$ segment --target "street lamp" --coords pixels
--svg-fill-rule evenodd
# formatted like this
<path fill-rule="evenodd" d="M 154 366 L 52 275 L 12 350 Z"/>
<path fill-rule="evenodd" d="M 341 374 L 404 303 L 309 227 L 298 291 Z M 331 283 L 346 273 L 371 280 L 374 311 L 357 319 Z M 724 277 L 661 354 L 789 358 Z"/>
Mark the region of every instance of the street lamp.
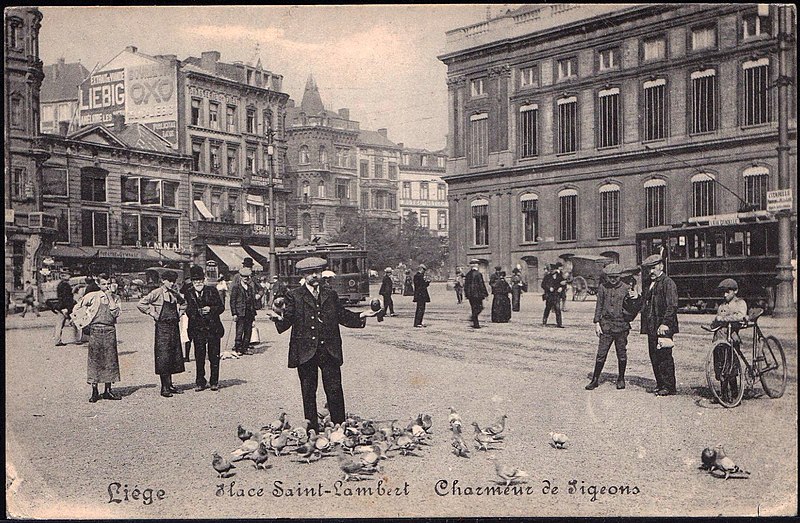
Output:
<path fill-rule="evenodd" d="M 274 137 L 274 132 L 270 126 L 267 131 L 268 143 L 267 149 L 268 163 L 268 194 L 269 206 L 268 211 L 269 233 L 269 272 L 271 282 L 276 274 L 275 230 L 274 190 L 274 169 L 273 165 L 274 149 L 273 139 Z"/>

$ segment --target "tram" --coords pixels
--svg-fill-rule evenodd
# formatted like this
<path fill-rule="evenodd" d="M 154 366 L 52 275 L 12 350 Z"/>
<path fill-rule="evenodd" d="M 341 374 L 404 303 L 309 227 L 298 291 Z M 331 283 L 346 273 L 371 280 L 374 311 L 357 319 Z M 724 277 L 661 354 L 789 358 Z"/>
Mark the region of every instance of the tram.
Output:
<path fill-rule="evenodd" d="M 679 306 L 683 312 L 713 312 L 722 297 L 716 287 L 725 278 L 734 278 L 739 286 L 739 296 L 745 299 L 750 307 L 758 306 L 770 312 L 774 307 L 778 257 L 778 221 L 767 211 L 754 211 L 745 213 L 694 218 L 681 224 L 652 227 L 639 231 L 636 236 L 637 260 L 639 264 L 650 255 L 660 253 L 664 257 L 666 273 L 676 282 L 679 298 Z"/>
<path fill-rule="evenodd" d="M 299 286 L 300 276 L 295 267 L 296 263 L 306 257 L 313 256 L 325 259 L 328 263 L 326 269 L 333 271 L 336 275 L 332 282 L 332 287 L 337 293 L 341 301 L 351 304 L 356 304 L 366 300 L 369 295 L 369 271 L 367 265 L 367 251 L 355 248 L 348 244 L 342 243 L 322 244 L 306 245 L 282 249 L 276 251 L 277 267 L 277 276 L 291 289 Z"/>

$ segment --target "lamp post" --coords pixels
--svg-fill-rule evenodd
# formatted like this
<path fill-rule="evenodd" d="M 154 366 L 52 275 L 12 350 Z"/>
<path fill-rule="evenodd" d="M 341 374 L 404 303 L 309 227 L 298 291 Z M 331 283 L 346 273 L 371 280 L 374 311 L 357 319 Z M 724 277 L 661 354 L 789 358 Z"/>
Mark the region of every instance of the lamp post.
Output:
<path fill-rule="evenodd" d="M 269 206 L 268 211 L 269 233 L 269 268 L 270 282 L 276 274 L 275 228 L 274 191 L 274 169 L 273 165 L 274 149 L 273 138 L 275 133 L 270 126 L 267 131 L 268 137 L 267 155 L 268 157 L 268 194 Z"/>

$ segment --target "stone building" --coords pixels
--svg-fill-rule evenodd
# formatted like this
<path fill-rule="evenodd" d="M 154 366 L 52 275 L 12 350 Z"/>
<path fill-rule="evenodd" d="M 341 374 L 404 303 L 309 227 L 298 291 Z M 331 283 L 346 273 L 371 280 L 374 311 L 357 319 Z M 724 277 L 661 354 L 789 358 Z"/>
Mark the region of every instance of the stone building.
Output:
<path fill-rule="evenodd" d="M 447 186 L 442 177 L 445 173 L 447 154 L 441 151 L 434 152 L 423 149 L 407 148 L 400 142 L 401 152 L 401 159 L 399 167 L 399 173 L 400 193 L 399 206 L 402 218 L 406 219 L 409 214 L 414 213 L 419 224 L 429 230 L 431 234 L 446 238 L 448 231 L 448 215 Z"/>
<path fill-rule="evenodd" d="M 776 64 L 777 23 L 775 6 L 748 4 L 682 4 L 612 5 L 553 4 L 525 6 L 484 22 L 448 31 L 445 53 L 439 57 L 448 66 L 450 159 L 447 170 L 450 212 L 450 251 L 457 265 L 478 257 L 486 265 L 523 266 L 533 282 L 543 265 L 574 254 L 601 254 L 629 265 L 636 263 L 635 240 L 637 230 L 687 221 L 708 221 L 741 208 L 737 195 L 765 215 L 766 191 L 777 188 Z M 790 115 L 792 193 L 796 195 L 796 90 L 792 84 Z M 789 76 L 797 78 L 795 53 Z"/>
<path fill-rule="evenodd" d="M 295 227 L 297 238 L 305 240 L 316 238 L 324 240 L 337 231 L 348 217 L 356 217 L 358 212 L 357 144 L 359 136 L 359 122 L 350 120 L 349 109 L 343 108 L 336 112 L 326 110 L 313 77 L 309 75 L 300 106 L 296 107 L 293 101 L 289 102 L 286 133 L 288 143 L 287 166 L 294 189 L 290 197 L 289 223 Z"/>
<path fill-rule="evenodd" d="M 394 225 L 400 225 L 400 215 L 398 203 L 398 186 L 400 155 L 401 147 L 388 139 L 388 129 L 382 128 L 377 131 L 361 130 L 358 137 L 358 157 L 359 205 L 363 218 L 368 220 L 385 221 Z"/>
<path fill-rule="evenodd" d="M 43 66 L 44 78 L 42 83 L 40 99 L 41 114 L 40 131 L 44 133 L 65 135 L 76 130 L 78 126 L 78 111 L 80 86 L 90 73 L 80 62 L 74 63 L 65 63 L 65 59 L 61 58 L 55 64 Z"/>
<path fill-rule="evenodd" d="M 56 230 L 56 217 L 42 210 L 41 165 L 49 154 L 42 148 L 39 137 L 39 99 L 44 66 L 39 58 L 38 40 L 42 17 L 38 9 L 31 7 L 11 7 L 4 10 L 4 160 L 4 175 L 5 233 L 4 239 L 5 265 L 5 287 L 14 299 L 20 297 L 26 280 L 36 284 L 39 279 L 38 271 L 49 252 Z"/>

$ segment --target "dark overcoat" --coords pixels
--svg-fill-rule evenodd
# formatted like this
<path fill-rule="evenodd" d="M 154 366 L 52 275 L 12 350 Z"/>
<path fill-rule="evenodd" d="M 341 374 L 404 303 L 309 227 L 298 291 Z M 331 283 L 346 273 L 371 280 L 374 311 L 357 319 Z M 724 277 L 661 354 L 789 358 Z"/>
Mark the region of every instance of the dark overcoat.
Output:
<path fill-rule="evenodd" d="M 199 335 L 205 338 L 211 337 L 220 338 L 224 335 L 224 328 L 219 316 L 226 310 L 218 291 L 215 287 L 207 285 L 203 287 L 198 297 L 193 287 L 191 287 L 185 291 L 184 296 L 186 300 L 186 313 L 189 319 L 188 330 L 189 338 L 192 339 Z M 210 307 L 210 313 L 203 315 L 199 310 L 206 306 Z"/>
<path fill-rule="evenodd" d="M 340 367 L 343 362 L 342 343 L 339 325 L 351 328 L 363 328 L 366 324 L 366 318 L 360 318 L 360 314 L 343 308 L 337 293 L 333 290 L 321 287 L 319 305 L 305 285 L 286 292 L 283 319 L 275 322 L 279 334 L 292 327 L 289 347 L 288 368 L 295 368 L 308 361 L 319 351 L 325 351 Z"/>
<path fill-rule="evenodd" d="M 464 290 L 465 296 L 469 299 L 484 299 L 489 295 L 484 282 L 482 273 L 478 270 L 471 270 L 466 273 L 464 281 Z"/>
<path fill-rule="evenodd" d="M 662 276 L 656 279 L 652 289 L 648 286 L 643 289 L 641 300 L 641 326 L 640 333 L 656 336 L 658 327 L 663 324 L 667 326 L 669 330 L 667 338 L 679 332 L 677 316 L 678 300 L 677 287 L 673 280 L 664 274 Z"/>
<path fill-rule="evenodd" d="M 381 287 L 379 291 L 379 295 L 384 296 L 391 296 L 393 289 L 393 281 L 391 277 L 387 274 L 383 278 Z"/>
<path fill-rule="evenodd" d="M 430 282 L 426 281 L 424 274 L 418 271 L 414 276 L 413 280 L 414 288 L 414 295 L 413 302 L 419 302 L 426 303 L 430 302 L 430 297 L 427 288 Z"/>

